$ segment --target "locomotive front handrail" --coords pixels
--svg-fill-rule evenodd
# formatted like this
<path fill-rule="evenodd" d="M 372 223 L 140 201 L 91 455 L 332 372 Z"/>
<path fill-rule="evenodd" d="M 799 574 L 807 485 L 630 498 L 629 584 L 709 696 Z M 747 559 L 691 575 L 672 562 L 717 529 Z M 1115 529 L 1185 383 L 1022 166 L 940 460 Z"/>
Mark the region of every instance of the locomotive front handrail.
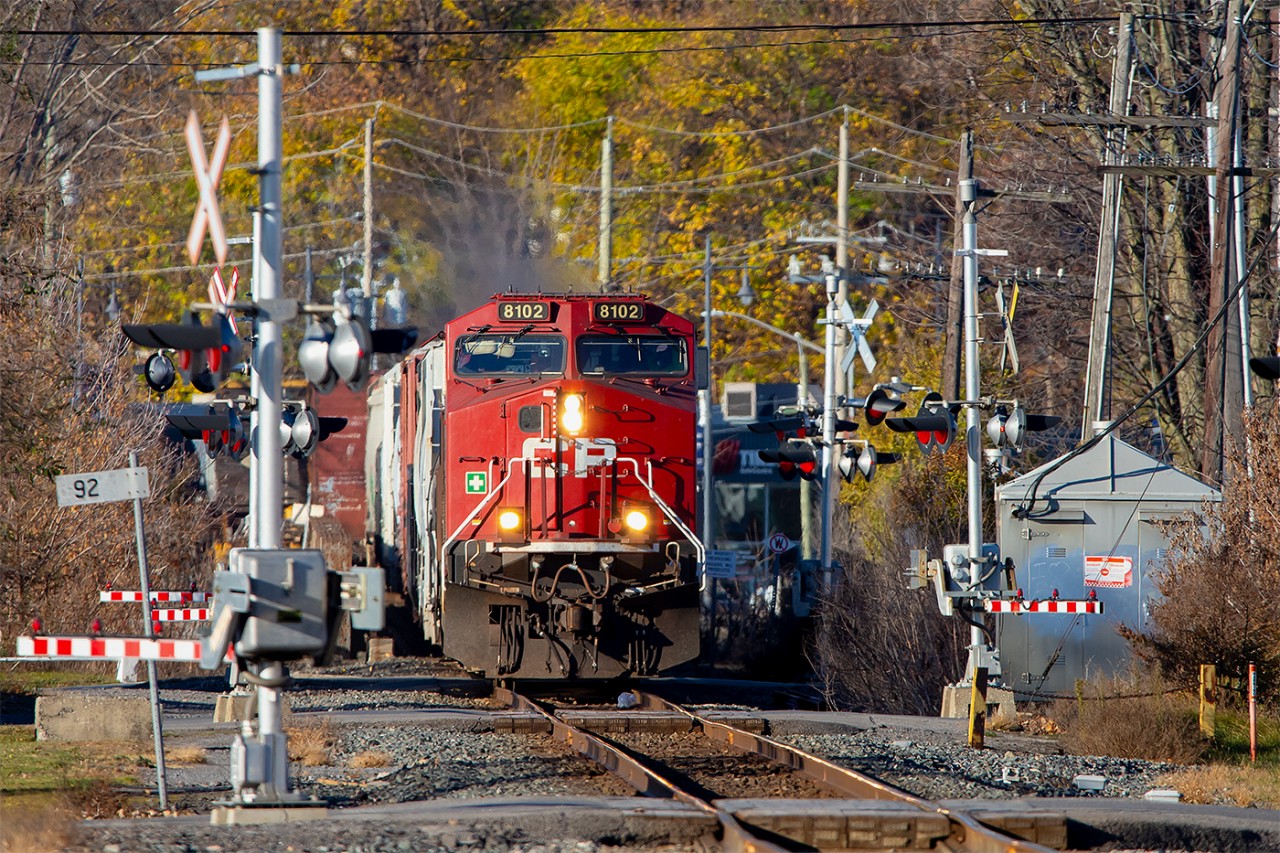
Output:
<path fill-rule="evenodd" d="M 652 484 L 652 462 L 647 459 L 645 464 L 648 471 L 648 479 L 641 473 L 639 460 L 631 457 L 616 457 L 614 464 L 629 462 L 633 467 L 635 477 L 645 488 L 654 502 L 668 519 L 673 524 L 686 536 L 695 549 L 698 566 L 705 564 L 705 546 L 692 530 L 679 518 L 671 507 L 660 497 Z"/>
<path fill-rule="evenodd" d="M 448 549 L 459 537 L 463 531 L 470 525 L 472 521 L 503 488 L 514 472 L 514 466 L 511 466 L 501 481 L 488 492 L 485 496 L 468 515 L 442 545 L 440 551 L 440 558 L 442 566 L 446 561 Z M 495 463 L 491 462 L 488 468 L 492 469 Z"/>

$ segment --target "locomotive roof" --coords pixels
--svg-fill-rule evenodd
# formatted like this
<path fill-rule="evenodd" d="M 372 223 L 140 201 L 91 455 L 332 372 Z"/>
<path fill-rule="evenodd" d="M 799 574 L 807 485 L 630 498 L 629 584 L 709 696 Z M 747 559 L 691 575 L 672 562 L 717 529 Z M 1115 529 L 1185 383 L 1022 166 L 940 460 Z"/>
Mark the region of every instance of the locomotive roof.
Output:
<path fill-rule="evenodd" d="M 514 299 L 543 300 L 549 299 L 571 301 L 595 299 L 606 299 L 610 300 L 625 299 L 634 299 L 648 301 L 648 294 L 629 292 L 619 292 L 615 293 L 593 292 L 556 293 L 552 292 L 503 292 L 494 294 L 489 298 L 493 300 Z"/>

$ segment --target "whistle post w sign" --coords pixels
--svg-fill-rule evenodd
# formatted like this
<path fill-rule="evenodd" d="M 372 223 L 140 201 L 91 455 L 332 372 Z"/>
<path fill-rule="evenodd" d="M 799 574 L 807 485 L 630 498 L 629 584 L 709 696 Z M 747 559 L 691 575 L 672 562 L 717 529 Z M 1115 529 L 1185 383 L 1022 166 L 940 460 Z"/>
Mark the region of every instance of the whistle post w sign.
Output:
<path fill-rule="evenodd" d="M 220 125 L 211 159 L 206 159 L 197 113 L 193 110 L 189 113 L 185 129 L 185 136 L 200 195 L 200 199 L 191 225 L 186 246 L 191 264 L 197 264 L 206 230 L 209 234 L 219 267 L 225 263 L 228 252 L 228 245 L 217 202 L 217 190 L 227 160 L 231 138 L 228 119 L 224 116 Z"/>

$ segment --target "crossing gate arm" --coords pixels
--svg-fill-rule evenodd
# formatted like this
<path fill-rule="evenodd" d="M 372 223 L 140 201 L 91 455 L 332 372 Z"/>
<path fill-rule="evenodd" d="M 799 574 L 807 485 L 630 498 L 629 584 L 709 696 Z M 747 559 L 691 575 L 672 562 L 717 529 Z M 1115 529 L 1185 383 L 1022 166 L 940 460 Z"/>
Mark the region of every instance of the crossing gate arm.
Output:
<path fill-rule="evenodd" d="M 1035 600 L 999 599 L 983 599 L 984 610 L 992 613 L 1015 614 L 1102 614 L 1104 610 L 1102 601 L 1091 599 L 1078 600 L 1058 599 Z"/>
<path fill-rule="evenodd" d="M 201 641 L 197 639 L 156 639 L 140 637 L 106 637 L 54 635 L 24 636 L 17 637 L 17 655 L 24 658 L 98 660 L 119 660 L 123 659 L 198 663 L 201 659 Z"/>

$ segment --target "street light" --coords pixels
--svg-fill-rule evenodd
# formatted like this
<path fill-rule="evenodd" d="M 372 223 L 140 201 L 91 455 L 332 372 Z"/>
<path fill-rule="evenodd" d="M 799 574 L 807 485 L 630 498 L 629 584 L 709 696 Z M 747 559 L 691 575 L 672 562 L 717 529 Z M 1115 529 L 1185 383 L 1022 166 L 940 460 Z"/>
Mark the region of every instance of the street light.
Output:
<path fill-rule="evenodd" d="M 712 310 L 711 317 L 733 317 L 748 322 L 791 341 L 796 344 L 798 357 L 797 405 L 798 411 L 803 412 L 807 406 L 809 393 L 808 366 L 805 348 L 824 355 L 823 348 L 798 335 L 786 331 L 768 323 L 747 315 L 732 311 Z M 812 482 L 803 478 L 800 484 L 801 530 L 801 545 L 802 559 L 812 559 L 812 505 L 811 493 Z"/>
<path fill-rule="evenodd" d="M 744 265 L 741 269 L 741 285 L 738 291 L 737 296 L 740 302 L 744 307 L 748 307 L 753 303 L 755 295 L 748 278 L 748 267 Z"/>
<path fill-rule="evenodd" d="M 105 310 L 106 315 L 112 323 L 118 323 L 122 314 L 122 307 L 117 294 L 117 282 L 111 281 L 111 294 Z"/>
<path fill-rule="evenodd" d="M 708 376 L 707 387 L 699 390 L 699 410 L 703 447 L 702 489 L 703 493 L 702 512 L 702 535 L 704 543 L 710 549 L 713 542 L 713 520 L 712 464 L 713 458 L 711 412 L 712 377 Z M 705 238 L 704 271 L 704 331 L 703 342 L 709 363 L 712 349 L 712 295 L 711 282 L 714 269 L 711 254 L 711 237 L 708 233 Z M 744 308 L 754 302 L 754 292 L 751 288 L 747 276 L 747 266 L 742 267 L 742 283 L 737 295 Z"/>

